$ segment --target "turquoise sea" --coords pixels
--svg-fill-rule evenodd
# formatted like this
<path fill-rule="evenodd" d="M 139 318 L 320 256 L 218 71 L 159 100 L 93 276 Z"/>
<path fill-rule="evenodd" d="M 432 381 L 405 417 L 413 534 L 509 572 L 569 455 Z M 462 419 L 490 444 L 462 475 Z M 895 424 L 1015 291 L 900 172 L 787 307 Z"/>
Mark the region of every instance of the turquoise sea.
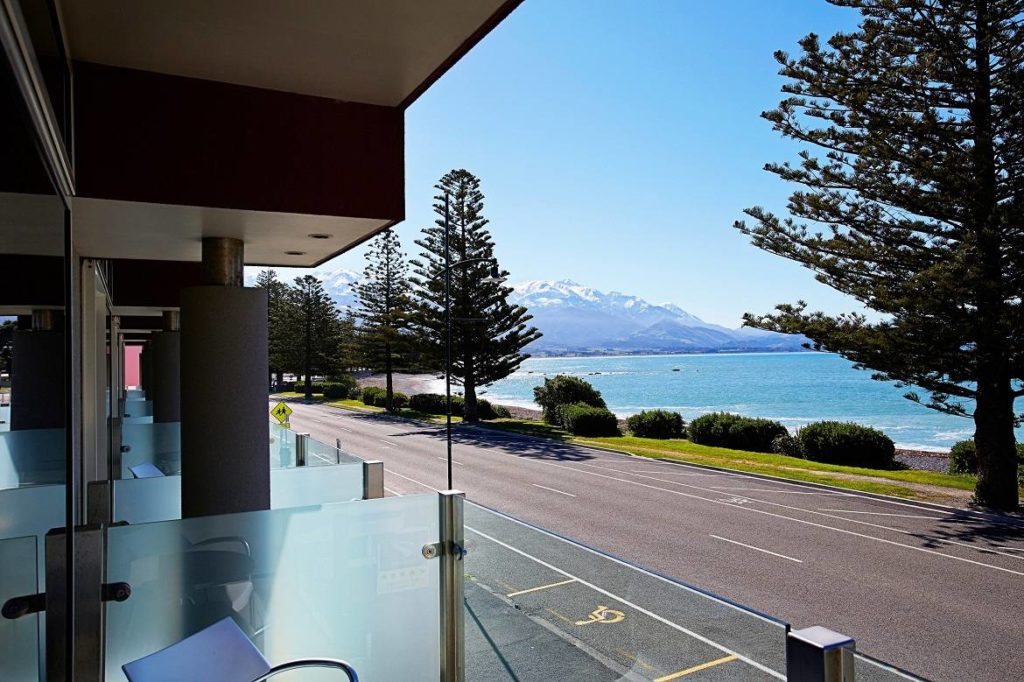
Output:
<path fill-rule="evenodd" d="M 515 374 L 488 387 L 485 397 L 500 403 L 533 407 L 532 390 L 548 376 L 568 374 L 584 377 L 600 390 L 610 409 L 622 417 L 655 407 L 677 410 L 688 420 L 707 412 L 722 411 L 776 419 L 791 429 L 822 419 L 851 421 L 878 428 L 888 434 L 901 448 L 941 450 L 974 434 L 972 420 L 938 413 L 906 400 L 893 384 L 871 380 L 869 371 L 855 370 L 850 362 L 835 354 L 809 353 L 786 353 L 530 358 Z"/>

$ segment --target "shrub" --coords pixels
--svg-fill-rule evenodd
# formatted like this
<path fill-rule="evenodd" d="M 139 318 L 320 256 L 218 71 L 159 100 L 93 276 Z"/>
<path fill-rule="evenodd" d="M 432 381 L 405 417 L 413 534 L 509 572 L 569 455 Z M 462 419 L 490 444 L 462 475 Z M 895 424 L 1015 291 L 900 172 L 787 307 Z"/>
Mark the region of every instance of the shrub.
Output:
<path fill-rule="evenodd" d="M 501 406 L 492 405 L 487 399 L 478 399 L 477 404 L 477 410 L 478 418 L 482 420 L 490 420 L 498 418 L 498 412 L 499 408 L 507 413 Z"/>
<path fill-rule="evenodd" d="M 601 395 L 590 383 L 578 377 L 563 375 L 558 375 L 551 379 L 545 378 L 543 386 L 534 387 L 534 400 L 543 409 L 543 417 L 546 422 L 556 425 L 559 421 L 558 412 L 559 405 L 580 404 L 601 408 L 605 408 L 606 404 Z"/>
<path fill-rule="evenodd" d="M 895 448 L 892 440 L 879 430 L 853 423 L 832 421 L 823 421 L 813 423 L 801 429 L 797 436 L 806 458 L 815 461 L 837 464 L 873 468 L 890 468 L 894 465 Z"/>
<path fill-rule="evenodd" d="M 393 406 L 395 410 L 400 410 L 408 403 L 409 399 L 407 395 L 401 392 L 394 391 L 392 396 L 393 402 Z M 381 388 L 379 393 L 375 393 L 373 399 L 373 405 L 377 407 L 387 408 L 386 395 L 386 389 Z"/>
<path fill-rule="evenodd" d="M 373 386 L 362 388 L 361 399 L 364 404 L 370 406 L 374 406 L 378 395 L 382 395 L 386 392 L 384 388 Z"/>
<path fill-rule="evenodd" d="M 330 378 L 329 382 L 325 382 L 323 392 L 326 399 L 343 399 L 348 397 L 352 389 L 357 387 L 356 379 L 351 374 L 341 374 Z"/>
<path fill-rule="evenodd" d="M 975 442 L 973 438 L 955 443 L 950 450 L 949 473 L 954 474 L 976 474 L 978 465 Z M 1018 463 L 1018 468 L 1024 467 L 1024 444 L 1018 442 L 1016 446 Z M 1020 470 L 1017 477 L 1021 480 Z"/>
<path fill-rule="evenodd" d="M 778 436 L 772 441 L 772 446 L 771 451 L 774 453 L 799 458 L 803 458 L 803 451 L 799 440 L 787 434 Z"/>
<path fill-rule="evenodd" d="M 360 400 L 362 395 L 362 390 L 359 386 L 355 386 L 349 390 L 347 397 L 351 400 Z"/>
<path fill-rule="evenodd" d="M 684 423 L 680 413 L 657 409 L 649 411 L 643 411 L 638 414 L 630 416 L 626 421 L 627 427 L 634 436 L 640 437 L 661 439 L 680 438 L 684 437 Z"/>
<path fill-rule="evenodd" d="M 585 436 L 620 436 L 617 417 L 605 407 L 597 407 L 581 403 L 561 405 L 558 411 L 562 427 L 574 435 Z"/>
<path fill-rule="evenodd" d="M 437 394 L 422 393 L 412 395 L 409 401 L 409 407 L 416 411 L 428 414 L 445 414 L 445 396 Z"/>
<path fill-rule="evenodd" d="M 693 443 L 759 452 L 772 452 L 772 442 L 780 436 L 788 435 L 788 431 L 781 423 L 767 419 L 746 417 L 728 413 L 709 413 L 694 419 L 687 427 L 688 437 Z"/>
<path fill-rule="evenodd" d="M 312 385 L 312 394 L 322 394 L 324 391 L 324 384 L 314 382 Z M 299 393 L 305 393 L 306 383 L 303 381 L 295 382 L 293 390 Z"/>

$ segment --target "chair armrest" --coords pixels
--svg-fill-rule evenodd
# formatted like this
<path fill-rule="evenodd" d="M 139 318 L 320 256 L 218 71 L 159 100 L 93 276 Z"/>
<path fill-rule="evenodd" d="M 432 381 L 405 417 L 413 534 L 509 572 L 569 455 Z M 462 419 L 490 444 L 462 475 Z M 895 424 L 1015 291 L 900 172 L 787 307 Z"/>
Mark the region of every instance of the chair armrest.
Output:
<path fill-rule="evenodd" d="M 311 658 L 309 659 L 299 659 L 273 667 L 265 674 L 253 680 L 252 682 L 262 682 L 277 674 L 295 669 L 309 667 L 318 667 L 338 669 L 344 671 L 350 682 L 358 682 L 358 677 L 354 668 L 345 661 L 337 659 L 325 659 Z"/>

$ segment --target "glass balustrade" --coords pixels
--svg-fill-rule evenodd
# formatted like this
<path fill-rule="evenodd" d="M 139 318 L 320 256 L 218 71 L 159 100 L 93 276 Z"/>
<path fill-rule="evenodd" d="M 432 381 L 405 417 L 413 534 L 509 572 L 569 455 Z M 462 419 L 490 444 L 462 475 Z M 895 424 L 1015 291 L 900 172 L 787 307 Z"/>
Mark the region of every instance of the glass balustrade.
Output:
<path fill-rule="evenodd" d="M 133 469 L 145 464 L 156 466 L 164 475 L 180 474 L 181 460 L 181 440 L 180 421 L 166 423 L 123 423 L 122 428 L 122 444 L 121 463 L 122 478 L 133 478 Z"/>
<path fill-rule="evenodd" d="M 342 658 L 354 665 L 363 681 L 438 679 L 440 596 L 439 561 L 424 558 L 423 546 L 439 541 L 439 501 L 436 495 L 422 495 L 114 527 L 108 530 L 107 582 L 129 582 L 132 594 L 126 601 L 106 603 L 106 680 L 125 680 L 120 666 L 162 649 L 226 617 L 232 618 L 273 665 L 308 657 Z M 302 680 L 337 680 L 337 672 L 302 671 Z"/>
<path fill-rule="evenodd" d="M 64 429 L 26 429 L 0 432 L 0 490 L 25 486 L 63 483 L 65 475 L 65 450 L 66 446 Z"/>
<path fill-rule="evenodd" d="M 41 618 L 40 614 L 27 614 L 14 619 L 0 617 L 0 680 L 38 680 L 43 679 L 40 663 L 42 659 L 40 650 Z M 43 542 L 35 537 L 20 537 L 0 540 L 0 605 L 6 604 L 11 598 L 37 594 L 39 585 L 38 576 L 40 569 L 37 546 Z"/>

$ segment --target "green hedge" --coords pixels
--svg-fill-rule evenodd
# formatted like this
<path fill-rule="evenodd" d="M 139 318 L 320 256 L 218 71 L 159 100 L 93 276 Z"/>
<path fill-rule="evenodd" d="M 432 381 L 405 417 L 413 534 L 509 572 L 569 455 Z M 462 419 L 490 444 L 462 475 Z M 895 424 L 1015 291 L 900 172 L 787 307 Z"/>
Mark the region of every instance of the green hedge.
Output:
<path fill-rule="evenodd" d="M 426 414 L 441 415 L 446 414 L 446 399 L 444 395 L 422 393 L 411 396 L 408 405 L 412 409 Z M 484 399 L 477 399 L 478 418 L 485 420 L 500 418 L 507 418 L 511 416 L 507 409 L 499 405 L 494 405 Z M 464 417 L 465 403 L 463 396 L 452 396 L 452 415 Z"/>
<path fill-rule="evenodd" d="M 394 391 L 392 397 L 394 409 L 399 410 L 403 408 L 409 401 L 409 397 L 402 392 Z M 381 388 L 379 393 L 373 393 L 373 406 L 386 408 L 386 389 Z"/>
<path fill-rule="evenodd" d="M 361 400 L 366 406 L 374 406 L 378 395 L 383 395 L 387 392 L 383 388 L 374 386 L 369 386 L 362 389 Z"/>
<path fill-rule="evenodd" d="M 788 435 L 788 431 L 781 423 L 766 419 L 746 417 L 723 412 L 705 414 L 691 421 L 687 428 L 688 437 L 692 442 L 705 445 L 760 452 L 772 452 L 772 442 L 780 436 Z"/>
<path fill-rule="evenodd" d="M 620 436 L 617 417 L 606 408 L 577 403 L 560 406 L 558 410 L 561 426 L 574 435 L 599 437 L 604 436 Z"/>
<path fill-rule="evenodd" d="M 973 439 L 958 442 L 951 447 L 949 465 L 949 474 L 976 474 L 978 465 L 975 443 Z M 1024 466 L 1024 443 L 1017 443 L 1016 447 L 1017 451 L 1018 467 Z"/>
<path fill-rule="evenodd" d="M 772 442 L 772 452 L 778 454 L 800 458 L 804 457 L 803 450 L 799 440 L 787 434 L 776 437 Z"/>
<path fill-rule="evenodd" d="M 534 401 L 543 409 L 543 420 L 554 425 L 559 423 L 559 410 L 560 406 L 572 404 L 582 404 L 594 407 L 605 408 L 606 404 L 601 395 L 590 383 L 578 377 L 566 375 L 558 375 L 552 378 L 545 378 L 543 386 L 534 387 Z"/>
<path fill-rule="evenodd" d="M 879 430 L 849 422 L 822 421 L 810 424 L 799 431 L 797 435 L 804 457 L 814 461 L 843 465 L 883 469 L 894 467 L 895 450 L 893 441 Z"/>
<path fill-rule="evenodd" d="M 634 436 L 648 438 L 660 439 L 683 438 L 685 434 L 685 425 L 680 413 L 659 409 L 647 411 L 643 411 L 627 418 L 626 423 L 628 429 Z"/>

